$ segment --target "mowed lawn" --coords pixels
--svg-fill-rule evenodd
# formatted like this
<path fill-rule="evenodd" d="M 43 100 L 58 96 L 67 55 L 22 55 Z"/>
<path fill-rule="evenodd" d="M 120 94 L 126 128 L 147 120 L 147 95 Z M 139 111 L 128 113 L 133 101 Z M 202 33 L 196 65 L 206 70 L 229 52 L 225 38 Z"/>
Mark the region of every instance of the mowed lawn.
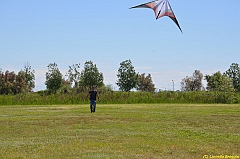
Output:
<path fill-rule="evenodd" d="M 60 159 L 75 158 L 93 159 L 97 158 L 150 159 L 158 158 L 169 159 L 187 159 L 195 158 L 212 157 L 219 155 L 223 155 L 240 156 L 240 105 L 236 105 L 178 104 L 135 104 L 109 105 L 98 104 L 96 113 L 90 113 L 89 105 L 39 106 L 0 106 L 0 158 L 25 158 L 29 159 L 42 158 Z"/>

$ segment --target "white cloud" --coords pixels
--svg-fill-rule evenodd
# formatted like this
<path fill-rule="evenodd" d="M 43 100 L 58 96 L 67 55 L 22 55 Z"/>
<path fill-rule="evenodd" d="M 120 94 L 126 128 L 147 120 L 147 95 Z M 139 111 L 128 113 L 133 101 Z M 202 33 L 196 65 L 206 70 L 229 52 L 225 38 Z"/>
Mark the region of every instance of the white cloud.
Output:
<path fill-rule="evenodd" d="M 44 83 L 45 83 L 45 78 L 46 80 L 45 75 L 47 71 L 47 68 L 43 69 L 44 68 L 37 68 L 39 69 L 35 69 L 35 87 L 34 91 L 42 90 L 46 89 L 46 87 Z"/>

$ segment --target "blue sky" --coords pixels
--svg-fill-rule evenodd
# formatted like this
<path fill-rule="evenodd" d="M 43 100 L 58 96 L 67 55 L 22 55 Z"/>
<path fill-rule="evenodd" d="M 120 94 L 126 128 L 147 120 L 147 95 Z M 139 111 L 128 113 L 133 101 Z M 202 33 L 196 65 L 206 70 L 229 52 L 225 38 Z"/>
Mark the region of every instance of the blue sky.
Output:
<path fill-rule="evenodd" d="M 171 6 L 183 31 L 183 35 L 174 23 L 170 18 L 166 17 L 155 20 L 155 16 L 153 11 L 149 9 L 130 9 L 128 8 L 150 1 L 138 0 L 127 0 L 115 1 L 111 0 L 91 1 L 69 0 L 0 0 L 0 68 L 4 71 L 8 70 L 17 72 L 24 68 L 25 63 L 29 63 L 31 67 L 35 70 L 36 81 L 36 86 L 35 90 L 45 89 L 45 74 L 47 71 L 47 65 L 55 61 L 64 76 L 70 66 L 75 63 L 80 63 L 82 69 L 85 61 L 93 61 L 104 75 L 104 83 L 113 85 L 115 89 L 119 88 L 115 85 L 117 79 L 116 74 L 121 62 L 125 60 L 130 59 L 137 72 L 146 74 L 150 73 L 156 88 L 170 90 L 172 89 L 172 81 L 174 79 L 175 89 L 180 89 L 180 81 L 187 76 L 191 76 L 194 70 L 200 70 L 204 75 L 208 74 L 210 75 L 218 71 L 225 72 L 233 62 L 240 64 L 240 0 L 235 0 L 222 1 L 220 0 L 203 0 L 199 1 L 193 0 L 168 0 Z"/>

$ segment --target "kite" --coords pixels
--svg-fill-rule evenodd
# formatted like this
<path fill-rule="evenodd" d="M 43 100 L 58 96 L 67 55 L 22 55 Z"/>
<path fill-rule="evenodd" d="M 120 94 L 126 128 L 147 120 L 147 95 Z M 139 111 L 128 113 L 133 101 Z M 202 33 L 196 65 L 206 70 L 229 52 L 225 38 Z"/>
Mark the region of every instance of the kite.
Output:
<path fill-rule="evenodd" d="M 168 1 L 169 0 L 156 0 L 151 2 L 150 2 L 136 6 L 130 8 L 130 9 L 135 8 L 149 8 L 154 10 L 156 18 L 156 20 L 164 16 L 167 16 L 173 20 L 180 30 L 182 33 L 182 30 L 171 7 Z"/>

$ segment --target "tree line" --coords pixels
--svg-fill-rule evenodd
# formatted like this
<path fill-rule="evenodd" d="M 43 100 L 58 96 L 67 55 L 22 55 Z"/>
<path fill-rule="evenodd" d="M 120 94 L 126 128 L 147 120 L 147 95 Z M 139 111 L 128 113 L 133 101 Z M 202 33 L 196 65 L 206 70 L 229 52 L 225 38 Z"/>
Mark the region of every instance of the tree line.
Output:
<path fill-rule="evenodd" d="M 229 69 L 223 73 L 222 73 L 219 71 L 211 75 L 207 75 L 203 76 L 203 74 L 199 71 L 201 70 L 195 70 L 192 76 L 188 77 L 188 76 L 181 81 L 181 90 L 184 91 L 199 91 L 206 90 L 211 91 L 230 92 L 240 92 L 240 69 L 239 64 L 235 63 L 232 63 Z M 207 85 L 206 88 L 204 88 L 202 83 L 203 79 L 203 78 L 207 81 Z"/>
<path fill-rule="evenodd" d="M 80 71 L 80 64 L 74 64 L 70 66 L 65 76 L 60 71 L 56 63 L 51 63 L 47 66 L 48 70 L 45 75 L 46 79 L 45 83 L 46 87 L 45 93 L 46 91 L 48 94 L 65 93 L 73 92 L 77 93 L 84 92 L 92 86 L 96 86 L 104 90 L 112 90 L 111 85 L 105 85 L 103 82 L 104 78 L 103 73 L 100 72 L 95 64 L 91 61 L 86 61 L 84 64 L 84 68 Z M 195 70 L 192 76 L 186 76 L 181 82 L 181 91 L 185 92 L 194 91 L 209 91 L 224 92 L 229 95 L 232 93 L 240 91 L 240 66 L 236 63 L 232 63 L 230 67 L 226 72 L 222 73 L 219 71 L 210 75 L 205 75 L 204 77 L 200 70 Z M 144 92 L 155 92 L 156 90 L 155 86 L 152 80 L 151 74 L 146 75 L 145 73 L 137 73 L 132 64 L 131 60 L 126 60 L 121 62 L 118 70 L 116 83 L 120 91 L 129 92 L 133 89 Z M 12 72 L 8 71 L 3 72 L 0 68 L 0 94 L 6 94 L 4 95 L 13 94 L 26 93 L 33 92 L 35 85 L 35 71 L 27 64 L 22 71 L 21 69 L 17 74 L 13 70 Z M 205 89 L 202 82 L 204 78 L 207 82 L 207 86 Z"/>

